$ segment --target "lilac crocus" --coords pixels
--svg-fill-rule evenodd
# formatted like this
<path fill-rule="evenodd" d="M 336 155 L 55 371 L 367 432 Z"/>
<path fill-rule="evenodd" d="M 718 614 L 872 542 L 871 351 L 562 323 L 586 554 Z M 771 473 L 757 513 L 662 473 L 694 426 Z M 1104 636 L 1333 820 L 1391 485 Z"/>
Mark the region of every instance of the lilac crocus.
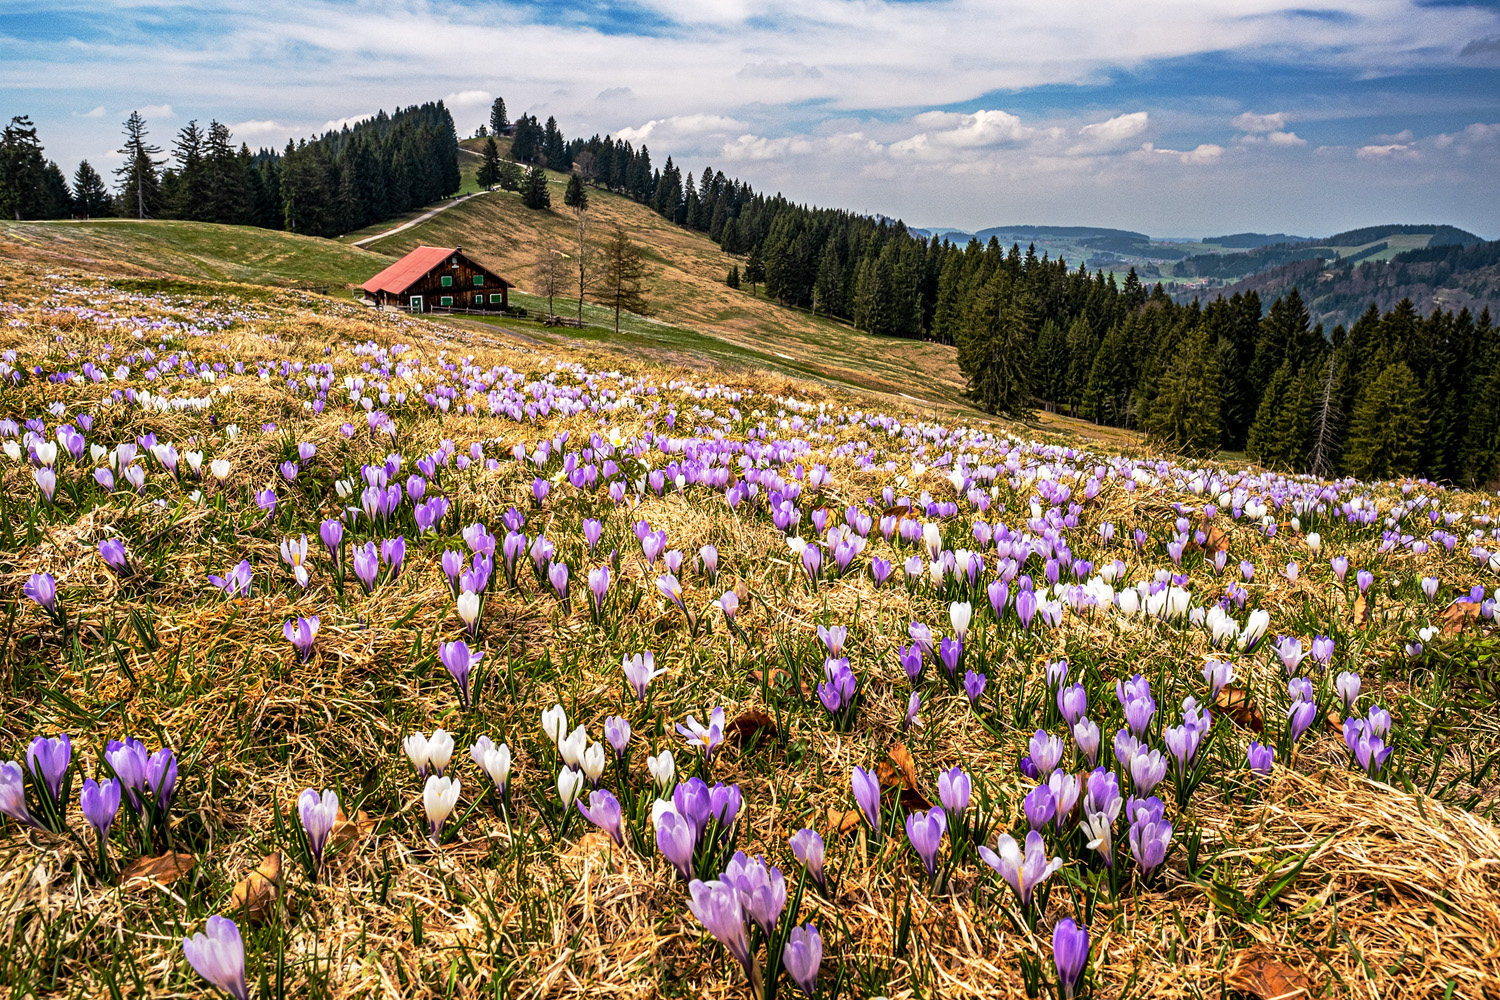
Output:
<path fill-rule="evenodd" d="M 1015 602 L 1016 611 L 1023 627 L 1028 630 L 1037 610 L 1038 602 L 1035 593 L 1029 589 L 1023 589 L 1016 595 Z"/>
<path fill-rule="evenodd" d="M 84 783 L 80 796 L 80 807 L 85 818 L 94 829 L 101 845 L 108 839 L 108 833 L 119 808 L 121 799 L 121 787 L 119 781 L 107 779 L 100 782 L 88 778 Z"/>
<path fill-rule="evenodd" d="M 714 938 L 722 944 L 742 967 L 748 978 L 752 973 L 748 925 L 737 890 L 723 882 L 717 881 L 705 882 L 695 879 L 689 885 L 690 898 L 687 906 Z"/>
<path fill-rule="evenodd" d="M 1269 776 L 1274 765 L 1275 751 L 1271 746 L 1252 741 L 1247 751 L 1247 765 L 1258 780 Z"/>
<path fill-rule="evenodd" d="M 1030 907 L 1035 888 L 1064 865 L 1061 857 L 1047 858 L 1045 842 L 1039 832 L 1032 830 L 1026 835 L 1024 856 L 1016 840 L 1009 834 L 1002 834 L 997 843 L 998 852 L 982 845 L 978 851 L 981 859 L 1009 883 L 1024 907 Z"/>
<path fill-rule="evenodd" d="M 907 730 L 914 725 L 921 725 L 918 717 L 921 701 L 919 692 L 913 690 L 909 696 L 907 709 L 901 724 L 901 728 L 903 732 Z"/>
<path fill-rule="evenodd" d="M 1310 656 L 1321 670 L 1326 670 L 1331 663 L 1335 649 L 1335 642 L 1331 637 L 1320 635 L 1312 639 Z"/>
<path fill-rule="evenodd" d="M 1148 877 L 1165 859 L 1173 833 L 1173 826 L 1162 817 L 1149 810 L 1139 811 L 1128 832 L 1128 839 L 1131 851 L 1144 876 Z"/>
<path fill-rule="evenodd" d="M 320 537 L 331 558 L 337 566 L 342 566 L 344 528 L 342 522 L 336 518 L 329 518 L 322 521 L 320 525 Z"/>
<path fill-rule="evenodd" d="M 366 543 L 362 546 L 354 545 L 352 562 L 355 575 L 364 587 L 367 593 L 373 593 L 379 571 L 379 554 L 376 544 L 372 541 Z"/>
<path fill-rule="evenodd" d="M 795 857 L 806 868 L 809 877 L 825 895 L 828 890 L 824 866 L 825 856 L 825 847 L 822 837 L 812 828 L 803 828 L 790 838 L 790 847 Z"/>
<path fill-rule="evenodd" d="M 567 597 L 569 577 L 569 568 L 565 562 L 549 563 L 547 573 L 548 580 L 552 587 L 559 601 L 565 601 Z"/>
<path fill-rule="evenodd" d="M 601 566 L 588 571 L 587 580 L 592 606 L 596 614 L 602 613 L 605 599 L 607 595 L 611 579 L 611 574 L 608 566 Z"/>
<path fill-rule="evenodd" d="M 914 811 L 906 817 L 905 826 L 909 842 L 920 858 L 930 880 L 935 877 L 937 854 L 947 827 L 946 812 L 939 806 L 925 811 Z"/>
<path fill-rule="evenodd" d="M 485 653 L 472 651 L 465 640 L 460 639 L 452 642 L 445 642 L 440 645 L 439 654 L 440 661 L 459 685 L 462 707 L 466 712 L 472 705 L 470 685 L 471 673 L 484 657 Z"/>
<path fill-rule="evenodd" d="M 721 880 L 735 888 L 740 895 L 741 903 L 746 916 L 768 936 L 773 934 L 787 900 L 786 882 L 782 872 L 774 866 L 767 866 L 763 857 L 751 860 L 742 852 L 736 852 L 721 875 Z"/>
<path fill-rule="evenodd" d="M 788 935 L 782 956 L 783 968 L 806 996 L 815 996 L 822 955 L 822 942 L 815 924 L 809 923 L 793 928 Z"/>
<path fill-rule="evenodd" d="M 945 637 L 941 641 L 939 648 L 939 660 L 947 671 L 950 677 L 955 677 L 957 668 L 961 663 L 963 652 L 963 646 L 961 642 L 952 638 Z"/>
<path fill-rule="evenodd" d="M 909 646 L 898 645 L 898 660 L 908 680 L 914 682 L 919 678 L 923 667 L 923 656 L 921 646 L 914 643 Z"/>
<path fill-rule="evenodd" d="M 623 659 L 623 669 L 627 682 L 635 693 L 639 701 L 644 701 L 649 684 L 656 677 L 665 672 L 665 667 L 659 669 L 655 668 L 654 653 L 649 651 L 632 655 L 626 655 Z"/>
<path fill-rule="evenodd" d="M 675 811 L 669 809 L 661 812 L 656 816 L 656 843 L 662 854 L 685 881 L 693 878 L 692 861 L 695 845 L 695 831 L 692 824 Z"/>
<path fill-rule="evenodd" d="M 1041 831 L 1056 815 L 1056 801 L 1048 784 L 1039 784 L 1028 793 L 1023 800 L 1023 810 L 1032 831 Z"/>
<path fill-rule="evenodd" d="M 39 736 L 33 739 L 27 750 L 27 766 L 34 779 L 44 784 L 54 805 L 61 805 L 62 784 L 71 760 L 71 740 L 67 734 L 59 733 L 56 737 L 50 738 Z"/>
<path fill-rule="evenodd" d="M 56 603 L 56 587 L 55 578 L 49 573 L 37 573 L 31 575 L 28 580 L 23 586 L 23 594 L 35 602 L 50 614 L 55 616 L 57 608 Z"/>
<path fill-rule="evenodd" d="M 690 746 L 700 750 L 703 754 L 705 762 L 711 761 L 713 754 L 724 738 L 725 716 L 724 710 L 721 706 L 715 708 L 711 713 L 707 724 L 701 724 L 692 716 L 688 716 L 686 720 L 676 726 L 677 732 L 685 738 Z"/>
<path fill-rule="evenodd" d="M 244 947 L 239 928 L 233 920 L 220 915 L 209 916 L 204 932 L 183 939 L 183 953 L 197 973 L 212 985 L 237 1000 L 248 1000 L 249 995 L 244 968 Z"/>
<path fill-rule="evenodd" d="M 956 766 L 947 771 L 939 773 L 938 780 L 939 801 L 946 812 L 961 816 L 967 809 L 970 802 L 972 791 L 972 779 L 960 768 Z"/>
<path fill-rule="evenodd" d="M 322 868 L 325 847 L 337 820 L 339 805 L 337 793 L 327 788 L 320 793 L 311 788 L 305 788 L 298 798 L 298 812 L 306 834 L 309 847 L 317 867 Z"/>
<path fill-rule="evenodd" d="M 852 768 L 851 783 L 856 803 L 866 821 L 874 832 L 878 834 L 881 829 L 880 800 L 881 789 L 878 776 L 875 771 L 863 769 L 856 765 Z"/>
<path fill-rule="evenodd" d="M 986 685 L 986 674 L 977 674 L 969 669 L 965 674 L 964 685 L 965 692 L 972 706 L 977 706 L 979 699 L 982 695 Z"/>
<path fill-rule="evenodd" d="M 1313 702 L 1299 699 L 1293 702 L 1287 711 L 1290 742 L 1295 745 L 1311 726 L 1317 714 L 1317 705 Z"/>
<path fill-rule="evenodd" d="M 1374 574 L 1368 570 L 1362 569 L 1356 572 L 1357 589 L 1361 595 L 1366 593 L 1374 581 Z"/>
<path fill-rule="evenodd" d="M 395 537 L 382 540 L 380 548 L 381 557 L 389 569 L 389 578 L 393 580 L 399 577 L 403 566 L 406 552 L 406 541 L 403 534 Z"/>
<path fill-rule="evenodd" d="M 1035 731 L 1029 742 L 1030 758 L 1044 780 L 1061 762 L 1064 749 L 1062 740 L 1039 729 Z"/>
<path fill-rule="evenodd" d="M 100 543 L 98 551 L 102 560 L 113 570 L 118 573 L 129 572 L 129 560 L 123 543 L 117 539 L 108 539 Z"/>
<path fill-rule="evenodd" d="M 283 626 L 284 637 L 293 645 L 301 662 L 307 663 L 312 655 L 315 637 L 319 628 L 320 620 L 318 616 L 308 616 L 286 621 Z"/>
<path fill-rule="evenodd" d="M 23 772 L 19 764 L 13 761 L 0 763 L 0 813 L 18 821 L 34 827 L 39 825 L 30 814 L 25 804 L 25 784 Z"/>
<path fill-rule="evenodd" d="M 618 847 L 624 845 L 624 835 L 621 805 L 614 795 L 609 791 L 600 789 L 592 791 L 589 796 L 589 802 L 586 807 L 580 797 L 575 803 L 579 812 L 586 819 L 608 834 Z"/>
<path fill-rule="evenodd" d="M 164 813 L 170 806 L 174 796 L 178 773 L 178 765 L 173 752 L 170 748 L 163 747 L 148 757 L 145 763 L 145 786 L 152 794 L 158 810 Z"/>
<path fill-rule="evenodd" d="M 1352 712 L 1354 703 L 1357 700 L 1361 685 L 1361 677 L 1356 673 L 1342 670 L 1335 678 L 1333 683 L 1334 691 L 1338 695 L 1343 711 L 1346 715 Z"/>
<path fill-rule="evenodd" d="M 1070 686 L 1058 688 L 1056 699 L 1058 710 L 1071 730 L 1087 713 L 1088 702 L 1086 690 L 1081 683 L 1076 683 Z"/>
<path fill-rule="evenodd" d="M 1073 1000 L 1078 981 L 1087 964 L 1089 948 L 1089 936 L 1086 926 L 1080 926 L 1071 918 L 1063 918 L 1055 927 L 1053 936 L 1054 960 L 1059 982 L 1063 990 L 1064 1000 Z"/>
<path fill-rule="evenodd" d="M 619 716 L 611 716 L 606 719 L 604 726 L 604 733 L 607 741 L 615 752 L 617 758 L 623 758 L 631 736 L 631 728 L 628 720 Z"/>

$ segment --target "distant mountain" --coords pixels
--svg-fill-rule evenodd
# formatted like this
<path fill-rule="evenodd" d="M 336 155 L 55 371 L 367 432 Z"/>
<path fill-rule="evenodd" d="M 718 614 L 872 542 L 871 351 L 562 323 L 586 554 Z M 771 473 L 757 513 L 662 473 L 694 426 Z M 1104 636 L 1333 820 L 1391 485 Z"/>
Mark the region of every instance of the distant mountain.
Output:
<path fill-rule="evenodd" d="M 1270 269 L 1306 260 L 1339 260 L 1350 264 L 1381 254 L 1391 258 L 1404 250 L 1447 245 L 1471 245 L 1483 242 L 1481 237 L 1455 227 L 1436 224 L 1390 224 L 1345 231 L 1324 239 L 1280 242 L 1255 246 L 1242 252 L 1208 253 L 1186 256 L 1173 266 L 1172 273 L 1179 278 L 1237 281 Z M 1260 234 L 1238 234 L 1234 236 L 1213 238 L 1217 240 L 1258 237 Z"/>
<path fill-rule="evenodd" d="M 1387 260 L 1340 260 L 1308 259 L 1280 264 L 1229 285 L 1194 294 L 1211 297 L 1255 290 L 1266 303 L 1296 286 L 1314 319 L 1328 327 L 1351 324 L 1373 303 L 1383 312 L 1409 297 L 1422 315 L 1439 307 L 1452 312 L 1466 307 L 1476 314 L 1487 306 L 1493 314 L 1500 314 L 1500 241 L 1472 243 L 1444 243 L 1401 252 Z M 1194 296 L 1178 294 L 1180 300 Z M 1413 234 L 1385 233 L 1390 236 Z"/>
<path fill-rule="evenodd" d="M 1126 238 L 1138 243 L 1148 243 L 1152 239 L 1148 235 L 1132 231 L 1105 228 L 1057 226 L 1016 225 L 991 227 L 977 231 L 974 235 L 982 242 L 987 242 L 992 235 L 998 237 L 1005 243 L 1007 237 L 1014 239 L 1057 239 L 1073 241 L 1081 241 L 1098 238 Z"/>
<path fill-rule="evenodd" d="M 1232 249 L 1249 249 L 1285 243 L 1313 242 L 1317 237 L 1275 234 L 1251 233 L 1247 232 L 1220 236 L 1210 236 L 1202 238 L 1201 242 Z"/>

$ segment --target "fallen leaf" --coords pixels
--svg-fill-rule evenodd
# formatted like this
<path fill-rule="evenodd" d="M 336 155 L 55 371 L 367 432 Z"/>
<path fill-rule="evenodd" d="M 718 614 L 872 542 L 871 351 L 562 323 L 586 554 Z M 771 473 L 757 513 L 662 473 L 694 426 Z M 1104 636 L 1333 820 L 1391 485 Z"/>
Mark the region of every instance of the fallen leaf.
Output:
<path fill-rule="evenodd" d="M 918 790 L 914 761 L 904 744 L 897 744 L 890 750 L 889 759 L 877 763 L 877 774 L 882 788 L 896 789 L 899 806 L 907 812 L 931 809 L 931 802 Z"/>
<path fill-rule="evenodd" d="M 888 508 L 882 512 L 882 517 L 891 516 L 899 518 L 911 516 L 912 507 L 906 505 L 896 505 Z"/>
<path fill-rule="evenodd" d="M 1259 708 L 1244 689 L 1236 687 L 1225 687 L 1215 702 L 1215 708 L 1228 714 L 1235 725 L 1258 733 L 1263 730 L 1264 721 Z"/>
<path fill-rule="evenodd" d="M 904 744 L 898 743 L 891 748 L 890 753 L 891 760 L 901 772 L 907 788 L 915 790 L 917 785 L 916 771 L 913 758 Z"/>
<path fill-rule="evenodd" d="M 161 856 L 139 858 L 121 872 L 121 886 L 128 890 L 141 890 L 168 885 L 192 869 L 196 863 L 193 855 L 169 853 Z"/>
<path fill-rule="evenodd" d="M 1228 535 L 1226 531 L 1217 525 L 1211 525 L 1206 532 L 1206 538 L 1203 546 L 1204 552 L 1215 552 L 1225 549 L 1228 543 Z"/>
<path fill-rule="evenodd" d="M 1443 611 L 1439 617 L 1442 627 L 1442 634 L 1449 635 L 1459 633 L 1471 619 L 1477 621 L 1480 616 L 1481 605 L 1470 602 L 1463 602 L 1450 605 Z"/>
<path fill-rule="evenodd" d="M 842 810 L 835 807 L 830 809 L 828 814 L 829 828 L 841 835 L 849 833 L 858 827 L 862 821 L 862 814 L 857 810 Z"/>
<path fill-rule="evenodd" d="M 1235 987 L 1262 1000 L 1293 1000 L 1312 996 L 1315 984 L 1307 975 L 1297 968 L 1288 965 L 1267 951 L 1257 949 L 1243 954 L 1237 967 L 1230 978 Z"/>
<path fill-rule="evenodd" d="M 734 741 L 736 745 L 742 747 L 750 743 L 758 736 L 773 738 L 776 734 L 776 725 L 768 714 L 760 710 L 749 710 L 739 715 L 726 726 L 724 733 L 726 739 Z"/>
<path fill-rule="evenodd" d="M 272 913 L 281 889 L 281 853 L 277 851 L 269 855 L 244 879 L 235 885 L 230 897 L 229 909 L 236 914 L 243 914 L 252 923 L 262 923 Z"/>
<path fill-rule="evenodd" d="M 334 827 L 330 835 L 329 848 L 339 850 L 347 845 L 364 839 L 374 830 L 376 823 L 365 810 L 359 810 L 354 820 L 350 821 L 341 807 L 337 814 Z"/>
<path fill-rule="evenodd" d="M 1353 608 L 1353 620 L 1356 626 L 1362 628 L 1368 625 L 1371 620 L 1371 614 L 1369 610 L 1365 595 L 1362 594 L 1357 596 Z"/>
<path fill-rule="evenodd" d="M 792 678 L 788 672 L 780 668 L 773 668 L 770 674 L 770 683 L 775 684 L 784 683 L 787 688 L 792 688 Z M 748 671 L 748 676 L 752 683 L 759 685 L 762 680 L 762 671 L 758 668 L 753 668 Z M 805 699 L 811 699 L 812 692 L 804 682 L 800 687 L 800 692 Z"/>

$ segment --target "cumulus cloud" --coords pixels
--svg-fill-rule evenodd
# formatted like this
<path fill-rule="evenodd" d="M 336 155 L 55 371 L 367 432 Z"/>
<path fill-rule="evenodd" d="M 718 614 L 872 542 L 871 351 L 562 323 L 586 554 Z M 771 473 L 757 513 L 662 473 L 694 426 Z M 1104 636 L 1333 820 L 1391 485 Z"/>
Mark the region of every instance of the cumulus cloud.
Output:
<path fill-rule="evenodd" d="M 1416 159 L 1421 155 L 1411 144 L 1392 143 L 1377 145 L 1367 145 L 1357 148 L 1356 158 L 1364 160 Z"/>
<path fill-rule="evenodd" d="M 290 135 L 293 129 L 276 121 L 268 120 L 249 120 L 229 125 L 232 135 L 236 138 L 248 141 L 253 138 L 276 137 Z"/>
<path fill-rule="evenodd" d="M 1255 134 L 1272 132 L 1284 129 L 1288 117 L 1285 112 L 1280 112 L 1265 114 L 1259 114 L 1247 111 L 1235 117 L 1231 124 L 1242 131 Z"/>
<path fill-rule="evenodd" d="M 1079 135 L 1089 142 L 1100 145 L 1112 145 L 1139 135 L 1148 127 L 1149 117 L 1147 112 L 1141 111 L 1119 115 L 1102 122 L 1088 124 L 1079 129 Z"/>
<path fill-rule="evenodd" d="M 87 112 L 73 112 L 73 117 L 84 118 L 102 118 L 105 114 L 105 105 L 100 105 Z"/>
<path fill-rule="evenodd" d="M 615 137 L 638 145 L 655 135 L 658 141 L 663 138 L 672 139 L 693 139 L 704 136 L 722 135 L 743 130 L 746 123 L 729 117 L 715 114 L 693 114 L 652 120 L 640 126 L 621 128 L 615 132 Z"/>
<path fill-rule="evenodd" d="M 171 104 L 164 103 L 155 105 L 146 105 L 133 110 L 138 111 L 145 119 L 160 118 L 171 118 L 175 117 Z M 121 112 L 128 115 L 129 111 Z"/>
<path fill-rule="evenodd" d="M 1200 144 L 1192 150 L 1182 150 L 1160 147 L 1148 142 L 1142 145 L 1141 149 L 1144 153 L 1172 157 L 1186 165 L 1207 165 L 1219 163 L 1225 152 L 1225 147 L 1215 144 Z"/>
<path fill-rule="evenodd" d="M 486 91 L 480 90 L 466 90 L 446 95 L 443 99 L 445 105 L 451 109 L 459 108 L 486 107 L 492 104 L 493 95 Z"/>

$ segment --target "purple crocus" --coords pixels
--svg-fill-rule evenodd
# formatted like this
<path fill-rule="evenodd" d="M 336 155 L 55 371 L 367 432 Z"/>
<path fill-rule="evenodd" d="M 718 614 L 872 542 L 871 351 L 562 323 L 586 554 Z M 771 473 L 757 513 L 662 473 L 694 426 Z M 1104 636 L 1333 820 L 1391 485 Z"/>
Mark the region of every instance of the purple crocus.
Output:
<path fill-rule="evenodd" d="M 1048 859 L 1043 836 L 1034 829 L 1026 835 L 1024 856 L 1015 838 L 1008 834 L 1001 834 L 997 844 L 998 852 L 981 845 L 978 852 L 982 860 L 1005 879 L 1011 885 L 1023 907 L 1030 907 L 1035 888 L 1063 866 L 1062 857 Z"/>
<path fill-rule="evenodd" d="M 587 578 L 591 601 L 595 614 L 602 613 L 605 599 L 607 595 L 611 580 L 611 574 L 608 566 L 602 566 L 589 570 Z"/>
<path fill-rule="evenodd" d="M 185 957 L 201 977 L 236 1000 L 248 1000 L 249 995 L 244 968 L 244 947 L 239 928 L 233 920 L 219 915 L 208 917 L 204 932 L 185 938 L 182 945 Z"/>
<path fill-rule="evenodd" d="M 623 758 L 631 736 L 631 728 L 628 720 L 619 716 L 611 716 L 606 719 L 604 726 L 604 731 L 606 739 L 616 754 L 617 758 Z"/>
<path fill-rule="evenodd" d="M 916 642 L 908 646 L 898 645 L 898 659 L 903 670 L 909 681 L 915 682 L 920 676 L 923 666 L 923 656 L 921 647 Z"/>
<path fill-rule="evenodd" d="M 308 616 L 286 621 L 283 626 L 284 637 L 293 645 L 301 662 L 305 663 L 309 661 L 312 655 L 315 637 L 319 628 L 320 620 L 318 616 Z"/>
<path fill-rule="evenodd" d="M 61 805 L 62 784 L 71 760 L 71 740 L 67 734 L 61 733 L 52 738 L 35 737 L 27 750 L 27 766 L 35 780 L 41 781 L 45 786 L 54 805 Z"/>
<path fill-rule="evenodd" d="M 1289 708 L 1287 714 L 1289 722 L 1289 739 L 1292 744 L 1297 743 L 1311 726 L 1317 714 L 1317 705 L 1313 702 L 1299 699 L 1293 702 Z"/>
<path fill-rule="evenodd" d="M 828 890 L 824 868 L 825 846 L 822 837 L 812 828 L 803 828 L 790 838 L 790 847 L 797 860 L 804 865 L 808 875 L 825 895 Z"/>
<path fill-rule="evenodd" d="M 305 788 L 298 798 L 298 812 L 306 834 L 310 851 L 318 868 L 322 867 L 325 847 L 336 822 L 339 809 L 339 801 L 336 791 L 324 789 L 321 794 L 311 788 Z"/>
<path fill-rule="evenodd" d="M 1023 589 L 1016 595 L 1015 602 L 1016 611 L 1023 627 L 1028 629 L 1037 611 L 1038 603 L 1035 593 L 1029 589 Z"/>
<path fill-rule="evenodd" d="M 467 711 L 472 706 L 470 685 L 471 673 L 483 658 L 484 653 L 471 651 L 466 641 L 461 639 L 451 642 L 445 642 L 440 645 L 439 656 L 441 662 L 459 685 L 463 710 Z"/>
<path fill-rule="evenodd" d="M 983 674 L 977 674 L 969 669 L 965 674 L 964 685 L 965 692 L 972 706 L 977 706 L 979 699 L 982 695 L 986 685 L 987 677 Z"/>
<path fill-rule="evenodd" d="M 1070 730 L 1086 715 L 1088 703 L 1086 690 L 1080 682 L 1066 687 L 1059 687 L 1056 698 L 1058 710 L 1067 724 Z"/>
<path fill-rule="evenodd" d="M 794 927 L 789 933 L 783 950 L 782 965 L 801 991 L 808 997 L 815 996 L 822 955 L 822 941 L 815 925 L 809 922 L 802 926 Z"/>
<path fill-rule="evenodd" d="M 178 767 L 173 750 L 163 747 L 153 754 L 145 761 L 145 784 L 147 789 L 151 791 L 159 811 L 163 814 L 169 808 L 175 793 L 175 787 L 178 775 Z"/>
<path fill-rule="evenodd" d="M 657 848 L 685 881 L 693 878 L 692 862 L 696 841 L 696 834 L 693 824 L 675 811 L 668 809 L 660 812 L 655 819 Z"/>
<path fill-rule="evenodd" d="M 27 582 L 23 585 L 23 594 L 38 604 L 51 615 L 56 615 L 56 585 L 55 578 L 49 573 L 37 573 L 31 575 Z"/>
<path fill-rule="evenodd" d="M 19 764 L 13 761 L 0 763 L 0 813 L 33 827 L 40 826 L 30 814 L 26 806 L 24 774 Z"/>
<path fill-rule="evenodd" d="M 929 879 L 935 878 L 937 854 L 947 827 L 946 812 L 939 806 L 925 811 L 914 811 L 906 817 L 905 825 L 908 838 L 913 848 L 921 859 Z"/>
<path fill-rule="evenodd" d="M 769 937 L 773 933 L 788 900 L 785 879 L 779 868 L 766 865 L 763 856 L 752 860 L 742 852 L 735 852 L 721 875 L 721 880 L 737 890 L 745 915 Z"/>
<path fill-rule="evenodd" d="M 559 601 L 565 601 L 567 597 L 569 576 L 569 569 L 565 561 L 556 563 L 549 563 L 547 573 L 548 579 Z"/>
<path fill-rule="evenodd" d="M 95 830 L 101 846 L 108 838 L 108 832 L 118 811 L 121 799 L 121 787 L 118 781 L 109 779 L 99 782 L 88 778 L 84 783 L 80 796 L 80 804 L 84 817 Z"/>
<path fill-rule="evenodd" d="M 609 791 L 600 789 L 592 791 L 589 796 L 589 803 L 587 808 L 580 797 L 575 804 L 581 815 L 609 835 L 619 847 L 624 845 L 624 835 L 621 805 L 614 795 Z"/>
<path fill-rule="evenodd" d="M 1132 853 L 1141 869 L 1143 875 L 1147 876 L 1164 861 L 1173 833 L 1172 825 L 1158 814 L 1154 815 L 1152 810 L 1140 810 L 1129 830 L 1128 839 Z"/>
<path fill-rule="evenodd" d="M 108 539 L 100 543 L 98 551 L 102 560 L 113 570 L 118 573 L 128 572 L 129 566 L 129 560 L 123 543 L 117 539 Z"/>
<path fill-rule="evenodd" d="M 919 692 L 913 690 L 909 696 L 907 709 L 901 724 L 901 728 L 903 732 L 907 730 L 914 724 L 921 725 L 918 717 L 921 701 Z"/>
<path fill-rule="evenodd" d="M 1374 574 L 1368 570 L 1362 569 L 1356 572 L 1357 589 L 1361 595 L 1366 593 L 1374 581 Z"/>
<path fill-rule="evenodd" d="M 852 768 L 851 783 L 856 803 L 866 821 L 874 832 L 878 835 L 881 829 L 880 800 L 881 789 L 878 776 L 874 770 L 866 770 L 856 765 Z"/>
<path fill-rule="evenodd" d="M 352 562 L 355 575 L 364 587 L 367 593 L 373 593 L 379 571 L 379 554 L 376 544 L 372 541 L 366 543 L 362 546 L 357 545 L 353 547 L 353 555 Z"/>
<path fill-rule="evenodd" d="M 656 677 L 665 672 L 665 668 L 655 669 L 654 652 L 647 652 L 623 656 L 623 669 L 627 682 L 635 693 L 639 701 L 644 701 L 649 684 Z"/>
<path fill-rule="evenodd" d="M 1087 964 L 1089 948 L 1089 936 L 1086 926 L 1080 926 L 1071 918 L 1063 918 L 1055 927 L 1053 936 L 1054 960 L 1059 982 L 1064 994 L 1064 1000 L 1073 1000 L 1078 981 Z"/>
<path fill-rule="evenodd" d="M 939 659 L 951 678 L 956 676 L 956 671 L 961 662 L 963 653 L 963 644 L 957 639 L 945 637 L 941 641 L 939 648 Z"/>
<path fill-rule="evenodd" d="M 695 879 L 689 885 L 690 898 L 687 906 L 714 938 L 726 948 L 746 972 L 747 977 L 752 974 L 748 925 L 737 890 L 723 882 L 717 881 L 705 882 Z"/>
<path fill-rule="evenodd" d="M 1330 666 L 1335 649 L 1335 642 L 1331 637 L 1320 635 L 1312 639 L 1310 656 L 1321 670 L 1325 670 Z"/>

